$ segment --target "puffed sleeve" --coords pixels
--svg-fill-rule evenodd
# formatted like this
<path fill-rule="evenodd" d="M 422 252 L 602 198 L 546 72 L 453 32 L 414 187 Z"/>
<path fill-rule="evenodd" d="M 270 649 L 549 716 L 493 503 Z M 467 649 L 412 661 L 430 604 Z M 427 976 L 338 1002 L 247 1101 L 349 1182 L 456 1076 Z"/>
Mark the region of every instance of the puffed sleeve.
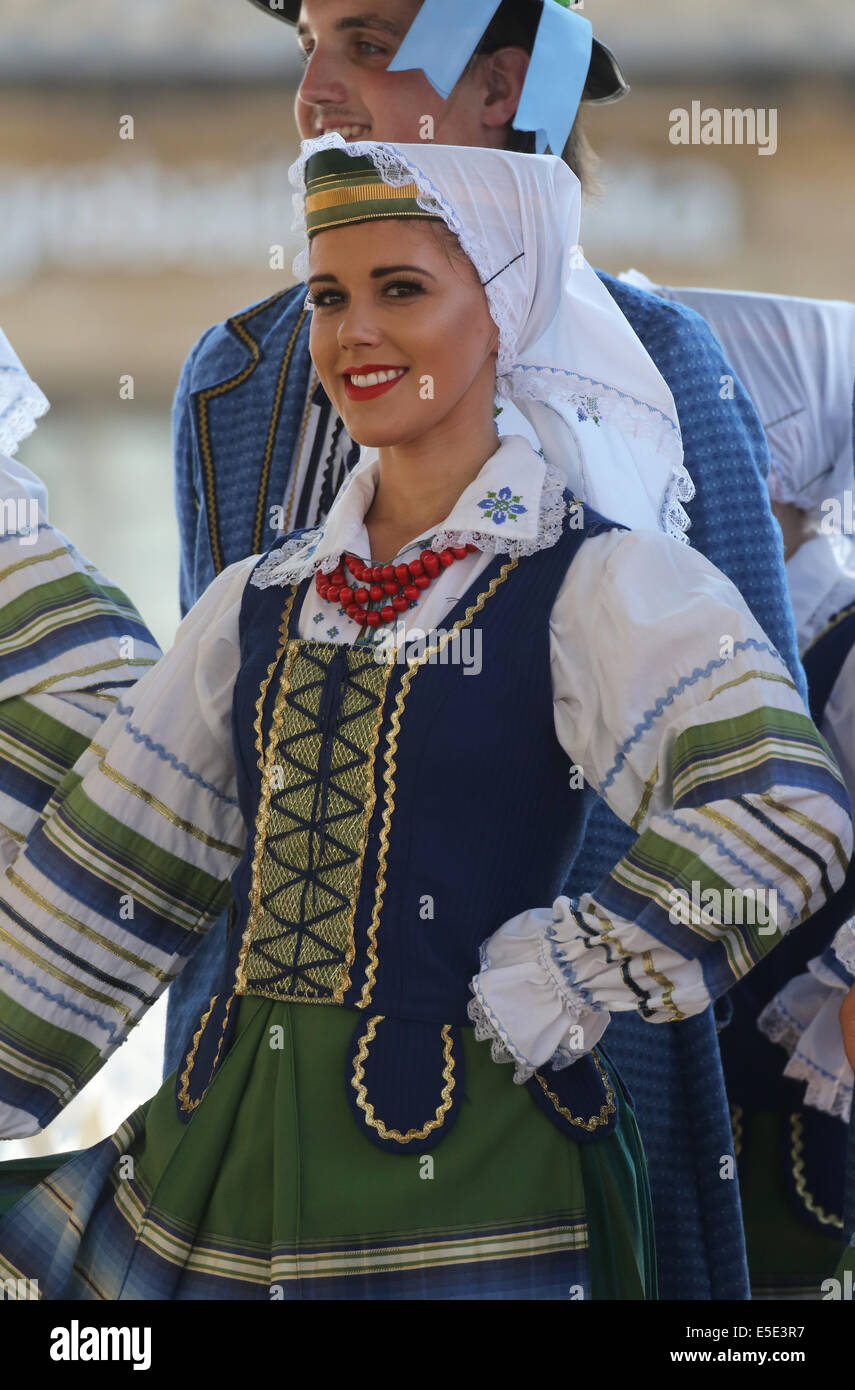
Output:
<path fill-rule="evenodd" d="M 41 820 L 0 881 L 0 1138 L 27 1137 L 47 1125 L 103 1064 L 183 966 L 230 898 L 230 879 L 246 845 L 245 825 L 238 806 L 230 722 L 233 687 L 239 663 L 239 611 L 244 585 L 256 558 L 252 556 L 223 571 L 180 625 L 173 649 L 144 677 L 122 694 L 96 737 L 65 776 L 44 808 Z"/>
<path fill-rule="evenodd" d="M 847 994 L 855 980 L 855 921 L 850 920 L 840 927 L 822 955 L 807 962 L 807 970 L 791 979 L 767 1004 L 757 1019 L 758 1029 L 772 1041 L 781 1045 L 790 1056 L 782 1074 L 805 1084 L 803 1103 L 849 1123 L 855 1078 L 845 1052 L 839 1014 Z"/>
<path fill-rule="evenodd" d="M 484 944 L 469 1009 L 478 1037 L 491 1039 L 495 1059 L 515 1062 L 515 1079 L 522 1082 L 541 1064 L 567 1065 L 598 1042 L 613 1010 L 637 1010 L 649 1022 L 678 1021 L 701 1011 L 747 972 L 792 926 L 808 918 L 843 882 L 854 839 L 846 789 L 826 743 L 815 728 L 784 664 L 731 583 L 700 554 L 657 532 L 609 532 L 586 540 L 570 568 L 550 617 L 555 730 L 562 747 L 589 783 L 639 838 L 593 893 L 527 911 L 505 923 Z"/>
<path fill-rule="evenodd" d="M 39 479 L 19 461 L 0 455 L 0 867 L 19 852 L 50 795 L 108 717 L 119 695 L 155 664 L 161 652 L 129 598 L 93 565 L 47 519 L 47 492 Z"/>
<path fill-rule="evenodd" d="M 789 1056 L 783 1075 L 804 1084 L 803 1104 L 849 1122 L 855 1078 L 844 1049 L 838 1012 L 855 978 L 855 920 L 849 920 L 840 925 L 823 954 L 807 962 L 807 970 L 789 980 L 764 1008 L 757 1021 L 758 1029 L 772 1041 L 781 1045 Z M 855 785 L 855 649 L 846 658 L 825 707 L 822 728 L 851 793 Z"/>

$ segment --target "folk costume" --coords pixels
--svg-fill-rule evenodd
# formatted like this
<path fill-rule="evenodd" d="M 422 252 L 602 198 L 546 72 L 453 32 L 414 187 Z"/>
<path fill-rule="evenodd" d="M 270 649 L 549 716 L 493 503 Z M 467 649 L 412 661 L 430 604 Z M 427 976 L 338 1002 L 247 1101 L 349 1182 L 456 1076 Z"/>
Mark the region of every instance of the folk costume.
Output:
<path fill-rule="evenodd" d="M 10 863 L 25 844 L 52 792 L 95 736 L 120 697 L 160 656 L 159 648 L 128 597 L 81 555 L 70 541 L 48 522 L 48 493 L 41 480 L 16 457 L 21 442 L 29 437 L 50 405 L 0 329 L 0 671 L 0 865 Z"/>
<path fill-rule="evenodd" d="M 836 910 L 823 912 L 730 994 L 734 1017 L 720 1038 L 742 1182 L 753 1296 L 819 1296 L 822 1279 L 834 1270 L 844 1227 L 844 1173 L 853 1076 L 842 1050 L 837 1014 L 847 979 L 833 950 L 834 971 L 820 960 L 848 912 L 855 909 L 851 890 Z M 855 381 L 855 306 L 842 302 L 719 290 L 655 286 L 636 270 L 621 278 L 701 312 L 715 332 L 757 407 L 770 447 L 769 491 L 773 500 L 794 505 L 812 521 L 813 531 L 786 563 L 786 571 L 813 717 L 831 747 L 852 796 L 855 784 L 855 543 L 852 536 L 853 460 L 853 385 Z M 780 1049 L 767 1040 L 784 1045 L 792 1056 L 782 1071 Z M 836 937 L 845 955 L 848 931 Z"/>
<path fill-rule="evenodd" d="M 377 458 L 361 459 L 321 527 L 294 533 L 221 573 L 182 624 L 173 651 L 130 691 L 58 789 L 3 883 L 7 977 L 0 1000 L 0 1117 L 6 1138 L 33 1133 L 94 1075 L 231 900 L 234 913 L 218 989 L 199 1018 L 179 1071 L 108 1140 L 59 1164 L 0 1219 L 0 1277 L 38 1279 L 42 1297 L 94 1298 L 304 1298 L 644 1298 L 655 1294 L 651 1218 L 642 1151 L 627 1092 L 599 1043 L 616 1011 L 663 1023 L 696 1015 L 841 886 L 853 839 L 848 800 L 839 773 L 779 656 L 727 579 L 680 540 L 687 479 L 670 392 L 584 260 L 561 249 L 578 236 L 579 183 L 559 160 L 494 151 L 345 144 L 336 135 L 307 145 L 296 171 L 309 237 L 336 223 L 394 216 L 441 218 L 471 257 L 499 330 L 498 391 L 544 442 L 506 435 L 436 532 L 415 537 L 380 575 L 409 599 L 368 624 L 342 593 L 344 569 L 362 579 L 372 559 L 363 520 L 379 479 Z M 594 897 L 561 894 L 594 788 L 639 837 Z M 673 902 L 693 881 L 722 895 L 776 887 L 780 913 L 767 931 L 730 925 L 726 913 L 674 921 Z M 574 358 L 579 349 L 607 370 L 597 421 L 581 411 Z M 480 679 L 471 679 L 464 636 L 481 633 Z M 616 520 L 596 511 L 613 488 Z"/>
<path fill-rule="evenodd" d="M 93 565 L 48 520 L 48 494 L 41 480 L 16 457 L 20 443 L 27 438 L 50 407 L 45 395 L 28 374 L 4 334 L 0 331 L 0 608 L 0 869 L 10 866 L 39 828 L 46 803 L 134 683 L 160 657 L 160 650 L 129 598 Z M 55 1157 L 0 1166 L 0 1212 L 15 1201 L 41 1173 L 57 1166 Z M 5 930 L 0 928 L 0 976 L 4 981 L 14 967 Z"/>
<path fill-rule="evenodd" d="M 322 522 L 341 483 L 360 457 L 311 367 L 303 287 L 279 292 L 205 331 L 185 363 L 174 404 L 175 486 L 181 545 L 181 610 L 184 615 L 216 575 L 234 561 L 263 549 L 276 533 Z M 611 1026 L 611 1048 L 632 1088 L 649 1162 L 656 1221 L 660 1287 L 667 1298 L 748 1298 L 748 1280 L 738 1192 L 718 1178 L 718 1158 L 732 1147 L 731 1129 L 712 1010 L 672 1030 L 646 1029 L 634 1015 L 617 1016 Z M 721 377 L 730 369 L 714 336 L 698 314 L 597 272 L 670 387 L 678 409 L 686 462 L 699 490 L 687 506 L 693 544 L 736 584 L 804 693 L 778 538 L 766 495 L 767 445 L 752 403 L 737 380 L 732 401 L 721 399 Z M 177 1067 L 188 1031 L 215 987 L 227 924 L 224 916 L 170 991 L 164 1073 Z M 571 123 L 575 111 L 567 97 L 569 72 L 578 72 L 583 15 L 565 13 L 557 66 L 546 45 L 540 51 L 550 73 L 561 72 L 558 88 L 542 80 L 528 84 L 529 126 L 555 132 L 553 150 L 560 148 L 562 120 Z M 572 894 L 594 888 L 631 846 L 634 835 L 601 801 L 596 803 L 567 891 Z M 581 100 L 596 103 L 618 100 L 629 88 L 614 57 L 594 38 Z M 441 7 L 430 1 L 445 48 L 452 48 L 461 67 L 473 52 L 473 35 L 458 24 L 443 25 Z M 276 18 L 294 24 L 300 7 L 292 0 L 252 0 Z M 519 0 L 520 15 L 541 10 L 540 0 Z M 596 384 L 582 409 L 597 408 Z M 427 75 L 438 87 L 442 75 L 429 64 Z M 406 61 L 421 65 L 411 45 Z"/>

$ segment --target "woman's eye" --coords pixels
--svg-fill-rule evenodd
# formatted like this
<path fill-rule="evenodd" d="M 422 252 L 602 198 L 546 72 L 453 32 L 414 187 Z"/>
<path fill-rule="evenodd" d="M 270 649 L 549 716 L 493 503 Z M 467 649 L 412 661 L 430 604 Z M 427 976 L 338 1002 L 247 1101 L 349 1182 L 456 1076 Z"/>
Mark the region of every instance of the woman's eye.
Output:
<path fill-rule="evenodd" d="M 300 46 L 299 51 L 301 60 L 304 65 L 307 65 L 313 50 L 310 48 Z"/>
<path fill-rule="evenodd" d="M 339 292 L 330 290 L 326 291 L 315 291 L 310 293 L 310 302 L 313 308 L 320 308 L 329 307 L 340 302 L 342 297 Z"/>
<path fill-rule="evenodd" d="M 422 285 L 413 281 L 398 281 L 387 284 L 384 292 L 393 298 L 407 298 L 424 293 L 424 289 Z"/>

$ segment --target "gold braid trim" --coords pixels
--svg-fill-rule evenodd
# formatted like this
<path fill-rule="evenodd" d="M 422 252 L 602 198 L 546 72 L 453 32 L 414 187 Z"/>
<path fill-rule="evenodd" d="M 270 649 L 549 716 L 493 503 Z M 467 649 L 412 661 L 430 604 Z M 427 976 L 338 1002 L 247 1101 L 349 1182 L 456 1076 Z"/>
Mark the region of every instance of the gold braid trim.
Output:
<path fill-rule="evenodd" d="M 744 1110 L 742 1106 L 733 1105 L 731 1108 L 731 1124 L 734 1148 L 734 1156 L 738 1159 L 742 1152 L 744 1131 L 742 1122 L 743 1120 Z"/>
<path fill-rule="evenodd" d="M 592 1132 L 608 1122 L 608 1117 L 615 1112 L 615 1095 L 607 1072 L 596 1053 L 592 1051 L 591 1056 L 597 1068 L 605 1089 L 605 1101 L 597 1114 L 585 1119 L 573 1116 L 569 1110 L 561 1105 L 558 1097 L 550 1088 L 537 1070 L 532 1074 L 556 1110 L 560 1114 L 572 1124 L 588 1132 Z"/>
<path fill-rule="evenodd" d="M 842 1230 L 844 1224 L 842 1218 L 833 1213 L 826 1212 L 815 1200 L 811 1193 L 807 1191 L 804 1157 L 804 1123 L 800 1112 L 794 1112 L 789 1115 L 790 1127 L 790 1149 L 792 1161 L 792 1170 L 797 1193 L 807 1209 L 824 1225 L 829 1225 Z"/>
<path fill-rule="evenodd" d="M 430 1133 L 443 1125 L 452 1103 L 452 1092 L 455 1085 L 451 1025 L 442 1025 L 441 1032 L 443 1043 L 443 1064 L 442 1079 L 444 1084 L 434 1118 L 418 1129 L 413 1128 L 402 1134 L 399 1130 L 387 1128 L 383 1121 L 375 1117 L 374 1107 L 367 1099 L 367 1089 L 364 1083 L 365 1070 L 363 1062 L 367 1061 L 369 1045 L 375 1039 L 377 1026 L 386 1016 L 379 1015 L 368 1019 L 365 1032 L 359 1040 L 357 1053 L 354 1059 L 354 1073 L 350 1083 L 357 1092 L 357 1105 L 364 1112 L 366 1123 L 377 1131 L 382 1138 L 405 1144 L 417 1139 L 423 1139 Z"/>
<path fill-rule="evenodd" d="M 391 719 L 384 759 L 386 766 L 384 780 L 386 788 L 382 824 L 380 832 L 374 905 L 368 931 L 368 967 L 361 997 L 356 1004 L 356 1008 L 364 1008 L 370 1003 L 378 966 L 377 936 L 386 883 L 385 874 L 392 817 L 395 809 L 395 778 L 397 745 L 404 705 L 414 675 L 432 655 L 440 652 L 484 607 L 487 601 L 518 564 L 518 556 L 503 564 L 498 575 L 494 576 L 486 590 L 479 595 L 475 604 L 466 609 L 463 617 L 455 622 L 451 630 L 443 633 L 438 642 L 408 663 L 396 699 Z"/>
<path fill-rule="evenodd" d="M 261 908 L 261 861 L 265 851 L 270 814 L 271 782 L 270 772 L 275 761 L 275 753 L 278 746 L 284 714 L 285 698 L 290 686 L 290 676 L 299 648 L 299 639 L 293 639 L 287 643 L 288 652 L 273 713 L 266 755 L 258 760 L 262 771 L 261 790 L 255 825 L 255 847 L 251 874 L 250 909 L 235 976 L 235 991 L 244 994 L 246 983 L 246 965 Z M 262 683 L 263 691 L 258 700 L 256 726 L 260 743 L 262 702 L 275 662 Z M 288 626 L 283 622 L 286 636 Z"/>
<path fill-rule="evenodd" d="M 206 1096 L 219 1061 L 234 995 L 230 996 L 227 1003 L 220 1036 L 208 1083 L 198 1100 L 191 1100 L 189 1096 L 189 1083 L 200 1041 L 219 995 L 215 994 L 211 999 L 208 1009 L 201 1019 L 199 1028 L 194 1034 L 192 1046 L 186 1060 L 186 1067 L 181 1076 L 181 1083 L 178 1095 L 179 1107 L 185 1111 L 194 1111 Z M 228 912 L 227 929 L 227 937 L 231 934 L 237 912 L 233 900 Z"/>
<path fill-rule="evenodd" d="M 263 459 L 256 508 L 256 516 L 253 531 L 252 553 L 259 553 L 266 548 L 262 542 L 264 511 L 274 442 L 279 422 L 283 392 L 298 335 L 307 315 L 305 308 L 299 316 L 285 350 L 279 373 Z M 309 403 L 313 394 L 311 386 L 313 371 L 310 370 Z M 303 434 L 308 417 L 308 412 L 304 417 Z"/>
<path fill-rule="evenodd" d="M 222 548 L 220 542 L 213 460 L 211 446 L 208 416 L 208 404 L 210 400 L 225 394 L 242 384 L 255 370 L 261 358 L 261 350 L 258 342 L 249 332 L 245 324 L 289 292 L 291 288 L 275 293 L 261 303 L 229 320 L 230 326 L 251 353 L 251 361 L 232 378 L 199 392 L 196 407 L 196 415 L 202 467 L 209 539 L 215 574 L 219 574 L 224 567 Z M 264 490 L 266 494 L 266 480 Z"/>
<path fill-rule="evenodd" d="M 261 683 L 259 695 L 256 704 L 256 718 L 254 722 L 254 729 L 256 736 L 256 748 L 258 755 L 257 765 L 260 771 L 264 771 L 264 754 L 262 742 L 262 728 L 264 703 L 273 674 L 281 659 L 288 641 L 290 616 L 297 586 L 293 586 L 283 608 L 279 631 L 279 642 L 274 659 L 269 665 L 266 674 Z"/>

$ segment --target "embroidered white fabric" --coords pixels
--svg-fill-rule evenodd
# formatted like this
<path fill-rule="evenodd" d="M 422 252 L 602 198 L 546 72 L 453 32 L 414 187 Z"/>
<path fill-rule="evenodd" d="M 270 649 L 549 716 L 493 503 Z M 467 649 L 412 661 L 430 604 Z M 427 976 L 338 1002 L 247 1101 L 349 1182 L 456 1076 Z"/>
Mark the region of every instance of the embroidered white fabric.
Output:
<path fill-rule="evenodd" d="M 673 538 L 688 544 L 686 533 L 690 525 L 690 519 L 682 504 L 695 496 L 694 484 L 682 460 L 682 448 L 675 457 L 673 427 L 665 415 L 658 415 L 648 407 L 612 388 L 576 373 L 543 368 L 536 372 L 522 366 L 516 366 L 497 380 L 497 395 L 501 398 L 518 399 L 521 395 L 547 404 L 557 396 L 556 378 L 561 377 L 564 382 L 560 393 L 562 400 L 589 415 L 595 407 L 599 419 L 614 422 L 634 438 L 645 441 L 656 451 L 671 456 L 672 475 L 663 498 L 659 519 L 660 528 Z M 571 389 L 567 383 L 578 383 L 578 389 Z"/>
<path fill-rule="evenodd" d="M 560 536 L 565 510 L 564 497 L 565 481 L 555 468 L 546 463 L 538 514 L 537 536 L 527 540 L 515 540 L 512 535 L 502 535 L 471 530 L 439 529 L 422 547 L 438 552 L 448 547 L 472 544 L 484 552 L 508 554 L 511 558 L 533 554 L 554 545 Z M 329 555 L 318 560 L 313 556 L 324 530 L 318 528 L 304 535 L 290 539 L 260 562 L 250 581 L 256 587 L 264 589 L 276 585 L 296 584 L 311 576 L 319 569 L 325 573 L 332 572 L 340 562 L 340 555 Z"/>
<path fill-rule="evenodd" d="M 519 304 L 512 303 L 505 272 L 522 253 L 498 268 L 484 237 L 463 221 L 424 169 L 397 147 L 368 142 L 345 143 L 336 132 L 305 143 L 303 157 L 290 169 L 296 229 L 305 246 L 292 263 L 295 276 L 306 281 L 309 267 L 304 204 L 306 156 L 328 149 L 345 149 L 352 157 L 368 157 L 389 186 L 416 183 L 418 206 L 439 216 L 459 241 L 482 281 L 492 317 L 498 327 L 497 396 L 514 399 L 530 418 L 547 456 L 566 468 L 565 476 L 576 495 L 613 519 L 631 526 L 656 526 L 684 544 L 690 520 L 682 504 L 694 496 L 695 488 L 683 462 L 682 443 L 673 400 L 665 383 L 608 294 L 585 261 L 578 243 L 564 250 L 544 272 L 545 282 L 559 270 L 564 279 L 568 265 L 577 275 L 578 289 L 561 288 L 558 280 L 551 326 L 538 307 L 532 315 L 543 251 L 538 234 L 510 231 L 513 218 L 507 210 L 496 220 L 498 245 L 518 247 L 517 235 L 532 238 L 530 265 L 523 281 L 514 281 Z M 612 367 L 631 392 L 563 366 L 569 359 L 561 347 L 571 294 L 578 324 L 591 322 L 584 351 L 604 373 Z M 577 459 L 571 459 L 576 422 L 592 415 L 592 405 L 601 420 L 614 425 L 625 442 L 622 450 L 589 433 Z M 543 187 L 543 198 L 555 199 L 557 228 L 563 216 L 578 237 L 578 204 L 563 204 L 551 185 Z M 519 347 L 519 333 L 524 329 L 532 340 Z M 420 160 L 429 164 L 432 146 L 426 146 Z M 506 152 L 480 151 L 478 155 L 502 157 Z M 525 156 L 530 174 L 534 175 L 533 156 Z"/>
<path fill-rule="evenodd" d="M 476 1041 L 489 1041 L 491 1057 L 494 1062 L 501 1064 L 514 1064 L 513 1080 L 515 1084 L 524 1085 L 534 1073 L 536 1068 L 528 1066 L 521 1062 L 496 1034 L 490 1022 L 485 1008 L 477 998 L 473 997 L 467 1004 L 467 1014 L 473 1024 Z"/>
<path fill-rule="evenodd" d="M 855 981 L 855 919 L 849 919 L 837 932 L 831 943 L 831 949 L 841 964 Z"/>
<path fill-rule="evenodd" d="M 480 972 L 469 982 L 473 997 L 467 1004 L 467 1013 L 475 1028 L 476 1039 L 490 1042 L 492 1059 L 498 1063 L 514 1063 L 514 1082 L 524 1084 L 540 1066 L 547 1064 L 560 1071 L 576 1062 L 598 1044 L 611 1019 L 607 1009 L 592 1007 L 583 991 L 574 986 L 556 958 L 549 936 L 556 910 L 536 909 L 513 919 L 480 946 Z"/>
<path fill-rule="evenodd" d="M 0 453 L 11 457 L 16 453 L 19 443 L 34 431 L 37 420 L 49 410 L 49 403 L 40 389 L 31 379 L 12 348 L 4 333 L 0 329 Z"/>
<path fill-rule="evenodd" d="M 790 1056 L 783 1073 L 788 1078 L 805 1083 L 804 1104 L 849 1122 L 855 1078 L 845 1055 L 838 1014 L 848 986 L 823 967 L 819 958 L 809 963 L 809 970 L 790 981 L 765 1007 L 757 1021 L 758 1030 L 771 1041 L 782 1046 Z"/>

